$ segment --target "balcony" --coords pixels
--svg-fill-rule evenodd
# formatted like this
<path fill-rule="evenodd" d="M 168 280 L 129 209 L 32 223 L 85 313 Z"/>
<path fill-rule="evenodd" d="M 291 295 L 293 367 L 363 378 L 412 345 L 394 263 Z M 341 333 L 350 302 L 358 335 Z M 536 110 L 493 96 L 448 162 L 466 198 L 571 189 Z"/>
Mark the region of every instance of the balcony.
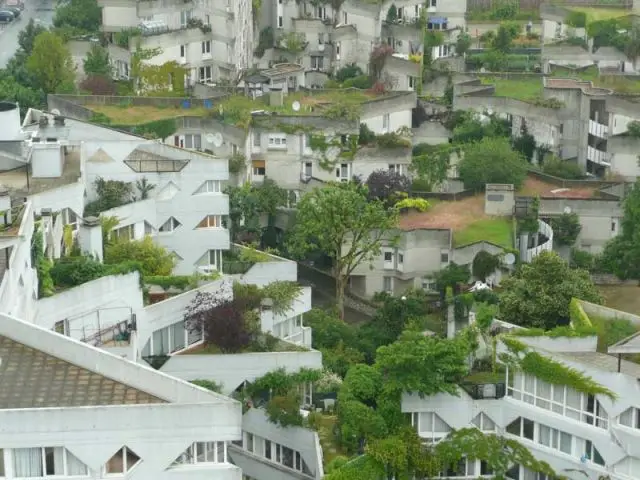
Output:
<path fill-rule="evenodd" d="M 462 384 L 459 386 L 475 400 L 492 399 L 499 399 L 504 397 L 506 393 L 506 385 L 503 381 L 502 383 L 474 384 Z"/>
<path fill-rule="evenodd" d="M 607 153 L 589 146 L 587 148 L 587 159 L 595 163 L 606 167 L 610 167 L 610 163 L 607 159 Z"/>
<path fill-rule="evenodd" d="M 590 134 L 603 139 L 606 139 L 608 135 L 608 126 L 599 123 L 593 120 L 589 120 L 589 134 Z"/>

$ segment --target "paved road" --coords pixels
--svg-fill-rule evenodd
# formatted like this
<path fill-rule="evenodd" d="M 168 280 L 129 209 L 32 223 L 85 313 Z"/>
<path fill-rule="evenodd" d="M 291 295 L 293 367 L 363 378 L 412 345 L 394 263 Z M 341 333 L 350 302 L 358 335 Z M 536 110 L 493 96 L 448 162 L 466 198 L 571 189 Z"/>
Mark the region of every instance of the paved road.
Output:
<path fill-rule="evenodd" d="M 47 27 L 51 26 L 53 17 L 53 0 L 25 0 L 26 6 L 19 19 L 6 26 L 0 26 L 0 68 L 4 68 L 9 60 L 18 48 L 18 34 L 27 24 L 31 18 Z"/>

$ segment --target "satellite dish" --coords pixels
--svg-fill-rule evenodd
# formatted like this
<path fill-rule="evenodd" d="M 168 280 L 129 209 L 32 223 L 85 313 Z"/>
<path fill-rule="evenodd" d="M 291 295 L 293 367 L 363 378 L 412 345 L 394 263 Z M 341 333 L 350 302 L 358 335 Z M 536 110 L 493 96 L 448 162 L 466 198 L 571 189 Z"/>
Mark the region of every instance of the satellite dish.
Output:
<path fill-rule="evenodd" d="M 565 206 L 563 212 L 566 214 L 570 214 L 572 212 L 571 207 L 567 206 Z"/>
<path fill-rule="evenodd" d="M 61 114 L 59 110 L 60 109 L 52 109 L 50 113 L 54 115 L 58 115 L 59 116 Z"/>
<path fill-rule="evenodd" d="M 514 264 L 516 259 L 514 254 L 512 253 L 507 253 L 504 258 L 504 263 L 507 265 L 512 265 Z"/>
<path fill-rule="evenodd" d="M 293 111 L 298 112 L 300 110 L 301 106 L 300 102 L 299 101 L 295 101 L 292 103 L 292 107 Z"/>
<path fill-rule="evenodd" d="M 212 142 L 215 147 L 219 147 L 222 146 L 223 142 L 223 138 L 221 134 L 219 132 L 215 134 L 214 133 Z"/>
<path fill-rule="evenodd" d="M 214 142 L 215 136 L 211 133 L 207 133 L 209 134 L 206 134 L 205 138 L 207 142 L 213 144 Z"/>

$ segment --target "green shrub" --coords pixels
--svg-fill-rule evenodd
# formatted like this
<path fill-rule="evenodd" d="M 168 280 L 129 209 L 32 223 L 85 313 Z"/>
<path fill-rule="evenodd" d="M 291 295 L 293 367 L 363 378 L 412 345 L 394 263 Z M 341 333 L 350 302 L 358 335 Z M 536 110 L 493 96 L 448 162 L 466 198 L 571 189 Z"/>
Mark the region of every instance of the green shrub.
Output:
<path fill-rule="evenodd" d="M 579 165 L 573 162 L 561 160 L 560 158 L 554 156 L 551 159 L 545 160 L 542 166 L 542 170 L 545 174 L 569 180 L 576 179 L 581 179 L 585 177 L 584 173 Z"/>
<path fill-rule="evenodd" d="M 93 258 L 88 256 L 77 256 L 73 257 L 65 257 L 58 259 L 50 270 L 50 274 L 56 287 L 74 287 L 101 277 L 104 273 L 104 265 Z"/>
<path fill-rule="evenodd" d="M 569 26 L 577 28 L 585 28 L 587 20 L 587 16 L 585 12 L 577 11 L 570 11 L 565 18 L 565 23 Z"/>
<path fill-rule="evenodd" d="M 572 326 L 577 329 L 580 328 L 584 328 L 593 327 L 588 315 L 584 311 L 578 299 L 573 297 L 569 305 L 569 315 Z"/>
<path fill-rule="evenodd" d="M 343 67 L 338 70 L 335 75 L 335 79 L 338 83 L 342 83 L 350 79 L 363 75 L 362 69 L 358 66 L 354 64 L 350 64 Z"/>
<path fill-rule="evenodd" d="M 346 88 L 352 87 L 360 89 L 368 89 L 372 88 L 373 84 L 371 77 L 367 75 L 361 75 L 347 80 L 343 83 L 343 87 Z"/>

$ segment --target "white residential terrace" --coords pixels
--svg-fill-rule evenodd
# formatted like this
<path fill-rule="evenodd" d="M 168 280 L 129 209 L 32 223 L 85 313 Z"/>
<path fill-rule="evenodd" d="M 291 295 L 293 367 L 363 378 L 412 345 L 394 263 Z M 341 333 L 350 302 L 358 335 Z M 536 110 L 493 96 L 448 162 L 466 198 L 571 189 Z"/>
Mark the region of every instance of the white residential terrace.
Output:
<path fill-rule="evenodd" d="M 454 429 L 475 427 L 483 431 L 518 440 L 532 452 L 537 459 L 548 463 L 557 474 L 574 480 L 608 478 L 615 480 L 630 480 L 640 477 L 640 425 L 638 397 L 639 391 L 640 365 L 610 355 L 596 352 L 597 337 L 573 338 L 516 337 L 538 354 L 581 372 L 617 395 L 615 400 L 604 394 L 587 394 L 565 385 L 548 383 L 533 375 L 508 368 L 503 382 L 460 386 L 458 397 L 442 394 L 420 399 L 418 395 L 408 394 L 403 397 L 402 411 L 411 414 L 413 423 L 421 437 L 428 442 L 438 442 Z M 481 461 L 465 461 L 445 474 L 449 477 L 476 478 L 480 475 L 492 475 Z M 517 464 L 507 475 L 512 480 L 545 478 Z M 625 353 L 640 351 L 636 348 L 626 348 Z M 609 353 L 620 353 L 613 347 Z"/>
<path fill-rule="evenodd" d="M 257 417 L 240 418 L 240 405 L 224 397 L 215 395 L 234 407 L 234 415 L 212 411 L 210 405 L 196 406 L 179 388 L 202 390 L 182 383 L 200 378 L 221 384 L 225 394 L 280 367 L 294 373 L 301 368 L 322 368 L 321 353 L 311 349 L 311 328 L 304 326 L 303 314 L 311 309 L 311 289 L 304 287 L 287 312 L 277 315 L 265 306 L 260 316 L 262 333 L 276 336 L 278 343 L 270 352 L 229 355 L 186 354 L 203 343 L 203 332 L 187 332 L 184 323 L 185 308 L 200 290 L 230 296 L 233 280 L 262 287 L 274 281 L 297 281 L 297 263 L 273 256 L 251 266 L 242 274 L 225 276 L 154 304 L 146 306 L 138 272 L 104 277 L 38 300 L 38 278 L 31 254 L 36 238 L 41 237 L 44 254 L 53 260 L 62 254 L 64 225 L 72 225 L 81 249 L 99 258 L 102 251 L 102 229 L 97 220 L 81 217 L 87 178 L 86 146 L 93 145 L 93 158 L 106 175 L 110 164 L 117 173 L 119 163 L 109 156 L 141 146 L 150 155 L 157 149 L 178 152 L 178 158 L 166 159 L 177 164 L 184 154 L 211 164 L 211 171 L 226 171 L 226 163 L 212 156 L 182 150 L 85 123 L 56 117 L 44 123 L 45 114 L 30 110 L 23 129 L 8 121 L 1 155 L 5 168 L 18 165 L 18 169 L 0 173 L 0 183 L 10 187 L 0 195 L 5 213 L 0 220 L 0 260 L 2 279 L 0 286 L 0 311 L 15 318 L 12 323 L 1 318 L 0 340 L 4 334 L 3 326 L 10 330 L 6 337 L 21 345 L 39 350 L 42 346 L 10 335 L 21 324 L 31 340 L 42 334 L 45 354 L 73 363 L 87 348 L 93 356 L 79 366 L 115 381 L 132 372 L 144 372 L 125 379 L 140 379 L 132 387 L 164 399 L 150 382 L 155 378 L 185 387 L 170 387 L 186 410 L 169 413 L 191 436 L 175 451 L 158 448 L 158 424 L 170 437 L 177 429 L 156 410 L 126 405 L 122 420 L 109 416 L 92 431 L 89 410 L 79 403 L 80 412 L 62 418 L 46 413 L 52 422 L 50 438 L 43 436 L 35 444 L 28 439 L 41 436 L 43 410 L 36 404 L 33 421 L 26 417 L 6 443 L 0 433 L 1 464 L 9 478 L 38 476 L 38 472 L 15 475 L 14 448 L 40 447 L 41 468 L 56 475 L 77 475 L 85 464 L 94 478 L 136 470 L 141 478 L 205 478 L 240 479 L 240 469 L 228 463 L 226 441 L 240 441 L 240 427 L 259 431 L 264 438 L 277 431 L 277 444 L 299 452 L 291 464 L 287 456 L 262 459 L 243 468 L 245 474 L 257 479 L 278 472 L 279 478 L 322 478 L 321 450 L 315 433 L 282 430 Z M 153 219 L 156 198 L 133 202 L 117 212 L 134 226 L 124 228 L 132 239 L 148 227 L 158 228 Z M 28 376 L 33 371 L 26 360 L 44 362 L 32 354 L 22 354 L 11 364 L 0 341 L 0 384 L 6 385 L 4 374 L 19 372 Z M 207 436 L 189 423 L 214 414 L 222 421 L 235 422 L 233 436 L 212 429 Z M 110 455 L 96 447 L 94 457 L 88 456 L 92 442 L 86 440 L 89 433 L 104 441 Z M 180 171 L 156 172 L 170 177 L 169 184 L 184 187 L 183 176 L 187 166 Z M 146 435 L 131 427 L 140 415 L 142 429 L 148 416 L 154 424 Z M 166 356 L 161 373 L 150 369 L 145 360 Z M 127 430 L 120 439 L 108 433 L 109 420 Z M 227 197 L 211 191 L 213 201 L 228 209 Z M 135 160 L 140 165 L 156 164 L 163 159 L 145 157 Z M 305 406 L 312 402 L 309 386 L 302 387 Z M 208 271 L 221 271 L 222 263 L 210 261 Z M 36 450 L 18 453 L 34 462 Z M 120 466 L 104 466 L 115 453 Z M 94 392 L 91 378 L 78 374 Z M 39 374 L 57 378 L 52 370 L 43 370 Z M 6 109 L 7 116 L 15 116 L 17 109 Z M 228 232 L 215 226 L 214 231 L 224 231 L 228 249 Z M 26 162 L 31 162 L 29 175 L 23 170 Z M 191 469 L 182 477 L 183 462 Z M 187 435 L 175 433 L 176 443 Z M 195 264 L 188 272 L 203 271 Z M 206 203 L 208 191 L 197 202 Z M 42 401 L 42 389 L 33 392 Z M 75 399 L 73 386 L 66 390 Z M 94 398 L 88 406 L 101 405 Z M 73 448 L 61 441 L 68 437 Z M 65 353 L 71 345 L 73 357 Z M 86 444 L 85 451 L 74 444 Z M 200 183 L 208 181 L 201 173 Z M 136 402 L 127 396 L 127 404 Z"/>

